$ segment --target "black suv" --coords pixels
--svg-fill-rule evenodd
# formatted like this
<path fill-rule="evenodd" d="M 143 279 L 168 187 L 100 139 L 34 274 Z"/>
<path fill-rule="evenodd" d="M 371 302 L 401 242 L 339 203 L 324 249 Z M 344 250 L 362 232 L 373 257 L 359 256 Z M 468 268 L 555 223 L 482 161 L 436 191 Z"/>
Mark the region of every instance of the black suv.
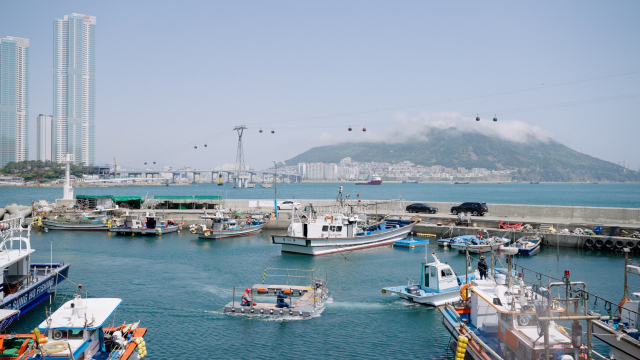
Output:
<path fill-rule="evenodd" d="M 485 203 L 481 202 L 466 202 L 459 205 L 451 208 L 451 214 L 456 215 L 459 213 L 470 213 L 475 216 L 479 215 L 482 216 L 490 211 Z"/>
<path fill-rule="evenodd" d="M 433 214 L 437 213 L 438 209 L 427 204 L 423 203 L 416 203 L 409 205 L 406 207 L 406 211 L 410 213 L 418 213 L 420 212 Z"/>

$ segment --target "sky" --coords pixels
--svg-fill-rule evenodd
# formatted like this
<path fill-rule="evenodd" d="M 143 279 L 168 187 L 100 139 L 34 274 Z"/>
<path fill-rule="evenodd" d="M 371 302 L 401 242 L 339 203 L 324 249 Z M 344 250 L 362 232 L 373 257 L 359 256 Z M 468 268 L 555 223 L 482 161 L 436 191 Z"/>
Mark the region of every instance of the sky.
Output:
<path fill-rule="evenodd" d="M 263 169 L 276 161 L 286 160 L 313 147 L 347 141 L 393 141 L 423 132 L 426 126 L 457 126 L 496 134 L 502 138 L 521 142 L 527 132 L 545 139 L 554 139 L 578 151 L 616 163 L 625 159 L 633 170 L 640 168 L 640 21 L 640 1 L 598 2 L 594 1 L 484 2 L 460 1 L 334 1 L 312 2 L 290 1 L 24 1 L 0 0 L 0 35 L 30 38 L 30 118 L 31 158 L 35 158 L 36 115 L 53 113 L 53 19 L 73 13 L 97 16 L 96 163 L 112 163 L 122 134 L 117 164 L 131 168 L 174 167 L 211 168 L 219 164 L 235 162 L 238 137 L 233 127 L 247 125 L 243 138 L 246 165 Z"/>

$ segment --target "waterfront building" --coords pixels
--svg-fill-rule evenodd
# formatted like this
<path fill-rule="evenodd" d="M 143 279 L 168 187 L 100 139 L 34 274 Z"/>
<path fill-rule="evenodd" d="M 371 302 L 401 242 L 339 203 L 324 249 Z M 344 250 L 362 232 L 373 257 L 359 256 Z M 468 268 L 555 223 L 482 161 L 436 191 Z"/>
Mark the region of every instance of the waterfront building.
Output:
<path fill-rule="evenodd" d="M 69 15 L 65 15 L 63 19 L 54 19 L 54 95 L 53 118 L 53 159 L 58 162 L 63 162 L 64 154 L 72 154 L 74 164 L 95 165 L 95 97 L 96 55 L 96 17 L 73 13 Z"/>
<path fill-rule="evenodd" d="M 16 162 L 28 160 L 29 156 L 28 138 L 29 96 L 29 39 L 8 36 L 0 40 L 0 167 L 12 161 Z"/>
<path fill-rule="evenodd" d="M 53 116 L 40 114 L 37 119 L 37 153 L 36 160 L 45 161 L 51 161 L 53 152 Z"/>

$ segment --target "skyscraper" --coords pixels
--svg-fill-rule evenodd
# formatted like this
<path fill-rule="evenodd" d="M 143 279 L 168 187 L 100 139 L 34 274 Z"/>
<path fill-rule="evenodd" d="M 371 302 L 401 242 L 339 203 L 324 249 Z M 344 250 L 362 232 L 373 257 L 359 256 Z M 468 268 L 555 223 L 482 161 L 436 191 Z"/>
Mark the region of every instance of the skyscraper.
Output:
<path fill-rule="evenodd" d="M 37 119 L 37 155 L 36 159 L 43 161 L 52 160 L 53 143 L 53 139 L 52 126 L 53 126 L 52 115 L 46 115 L 40 114 Z"/>
<path fill-rule="evenodd" d="M 21 161 L 28 160 L 29 154 L 28 142 L 29 92 L 28 82 L 29 78 L 29 39 L 13 37 L 0 39 L 0 167 L 12 161 Z"/>
<path fill-rule="evenodd" d="M 53 159 L 58 162 L 64 162 L 64 154 L 72 154 L 74 164 L 94 165 L 95 161 L 95 85 L 96 63 L 95 43 L 96 31 L 96 17 L 73 13 L 69 15 L 65 15 L 63 20 L 54 19 L 54 89 L 53 130 L 54 145 L 53 150 Z"/>

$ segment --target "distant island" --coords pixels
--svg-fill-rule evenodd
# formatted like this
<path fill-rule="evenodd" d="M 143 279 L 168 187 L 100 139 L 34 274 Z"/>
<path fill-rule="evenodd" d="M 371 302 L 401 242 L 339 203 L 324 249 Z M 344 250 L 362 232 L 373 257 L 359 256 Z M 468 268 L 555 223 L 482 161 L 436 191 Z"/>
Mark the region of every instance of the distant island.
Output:
<path fill-rule="evenodd" d="M 406 161 L 418 167 L 432 167 L 437 166 L 453 171 L 449 178 L 464 177 L 464 170 L 461 174 L 458 169 L 486 169 L 487 173 L 499 173 L 495 180 L 517 181 L 574 182 L 640 182 L 640 174 L 636 171 L 578 152 L 554 140 L 542 141 L 531 136 L 528 141 L 518 142 L 501 139 L 476 132 L 460 131 L 454 128 L 444 129 L 431 128 L 421 136 L 407 139 L 404 143 L 370 142 L 350 142 L 313 148 L 286 161 L 286 166 L 294 166 L 300 163 L 317 163 L 338 164 L 342 160 L 349 157 L 352 162 L 365 163 L 369 162 L 386 163 L 392 166 Z"/>

